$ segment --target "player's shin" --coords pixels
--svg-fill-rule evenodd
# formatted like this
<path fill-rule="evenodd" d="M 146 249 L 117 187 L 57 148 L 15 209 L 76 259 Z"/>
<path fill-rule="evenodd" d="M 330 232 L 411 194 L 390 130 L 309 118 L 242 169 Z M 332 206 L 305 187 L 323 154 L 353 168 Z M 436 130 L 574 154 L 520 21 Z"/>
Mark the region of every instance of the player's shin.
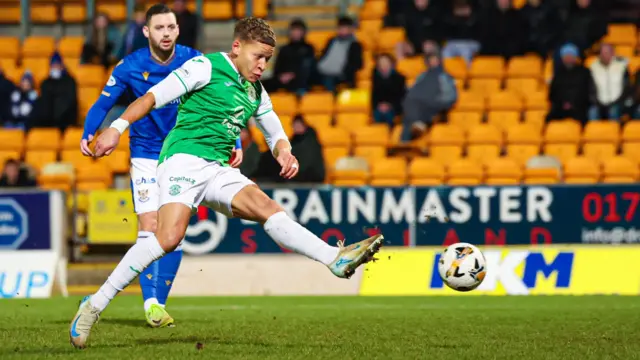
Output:
<path fill-rule="evenodd" d="M 100 310 L 104 310 L 117 293 L 121 291 L 127 286 L 151 264 L 156 260 L 162 257 L 165 253 L 154 234 L 151 234 L 146 237 L 139 238 L 136 244 L 131 247 L 111 274 L 107 280 L 101 287 L 98 292 L 93 295 L 90 301 L 92 306 Z"/>
<path fill-rule="evenodd" d="M 284 212 L 277 212 L 270 217 L 265 223 L 264 228 L 267 234 L 277 243 L 281 246 L 327 265 L 331 264 L 338 255 L 339 249 L 331 246 L 298 223 L 293 220 Z"/>
<path fill-rule="evenodd" d="M 167 254 L 156 262 L 159 264 L 158 268 L 157 291 L 157 298 L 160 305 L 165 306 L 179 268 L 183 254 L 180 244 L 174 251 Z"/>

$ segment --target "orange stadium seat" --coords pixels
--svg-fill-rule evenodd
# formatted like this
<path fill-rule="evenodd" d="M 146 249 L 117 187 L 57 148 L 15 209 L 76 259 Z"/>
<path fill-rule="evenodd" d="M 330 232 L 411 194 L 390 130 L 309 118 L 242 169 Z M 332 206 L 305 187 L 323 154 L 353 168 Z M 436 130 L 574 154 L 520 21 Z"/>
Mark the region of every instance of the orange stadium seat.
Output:
<path fill-rule="evenodd" d="M 554 184 L 559 182 L 559 170 L 556 168 L 528 168 L 524 170 L 524 184 Z"/>
<path fill-rule="evenodd" d="M 353 134 L 363 128 L 368 126 L 370 122 L 369 114 L 361 113 L 340 113 L 336 115 L 336 126 L 346 130 Z"/>
<path fill-rule="evenodd" d="M 268 0 L 252 0 L 253 4 L 252 11 L 253 11 L 252 16 L 259 18 L 266 18 L 268 14 Z M 236 7 L 236 13 L 235 13 L 238 18 L 243 18 L 246 14 L 245 1 L 238 1 Z"/>
<path fill-rule="evenodd" d="M 519 125 L 508 128 L 506 134 L 507 146 L 506 151 L 508 157 L 523 165 L 532 157 L 537 156 L 540 152 L 540 147 L 542 140 L 540 132 L 534 127 L 528 124 L 519 124 Z"/>
<path fill-rule="evenodd" d="M 456 126 L 439 123 L 434 125 L 431 129 L 428 139 L 429 147 L 428 146 L 430 157 L 434 160 L 446 164 L 458 159 L 462 156 L 463 148 L 465 141 L 465 136 L 463 130 Z"/>
<path fill-rule="evenodd" d="M 620 127 L 618 122 L 610 121 L 591 121 L 586 124 L 582 138 L 584 143 L 599 143 L 618 144 L 620 137 Z"/>
<path fill-rule="evenodd" d="M 524 96 L 525 110 L 536 110 L 547 111 L 549 108 L 548 95 L 546 91 L 536 91 L 538 92 L 525 93 Z"/>
<path fill-rule="evenodd" d="M 345 112 L 356 112 L 369 113 L 371 104 L 370 105 L 370 100 L 371 96 L 370 92 L 366 90 L 356 89 L 348 89 L 340 92 L 337 97 L 336 104 L 336 110 L 338 113 Z"/>
<path fill-rule="evenodd" d="M 634 56 L 635 54 L 635 46 L 621 45 L 617 45 L 619 46 L 615 46 L 615 52 L 616 56 L 622 57 L 625 58 L 630 58 Z"/>
<path fill-rule="evenodd" d="M 540 58 L 527 56 L 523 56 L 521 57 L 517 57 L 511 58 L 507 66 L 507 77 L 512 78 L 541 78 L 542 74 L 542 62 Z"/>
<path fill-rule="evenodd" d="M 405 32 L 404 28 L 383 28 L 378 35 L 377 39 L 378 49 L 379 52 L 393 52 L 397 44 L 405 41 Z"/>
<path fill-rule="evenodd" d="M 640 175 L 640 169 L 637 165 L 637 163 L 623 156 L 614 156 L 603 160 L 603 182 L 608 183 L 633 183 L 638 182 Z"/>
<path fill-rule="evenodd" d="M 628 158 L 637 163 L 640 164 L 640 142 L 626 142 L 622 144 L 622 155 L 623 155 Z"/>
<path fill-rule="evenodd" d="M 628 59 L 628 68 L 630 72 L 630 73 L 635 74 L 640 68 L 640 56 L 633 56 Z"/>
<path fill-rule="evenodd" d="M 370 186 L 405 186 L 407 179 L 407 162 L 405 158 L 382 158 L 378 159 L 374 162 L 371 162 L 371 175 Z"/>
<path fill-rule="evenodd" d="M 330 175 L 338 159 L 345 157 L 349 155 L 349 148 L 345 146 L 339 147 L 323 147 L 322 151 L 326 169 L 328 175 Z"/>
<path fill-rule="evenodd" d="M 307 34 L 306 39 L 309 44 L 313 46 L 316 52 L 319 53 L 325 48 L 329 40 L 336 35 L 336 31 L 312 31 Z"/>
<path fill-rule="evenodd" d="M 82 53 L 83 45 L 85 40 L 84 37 L 78 36 L 66 36 L 61 38 L 58 44 L 58 50 L 63 59 L 70 58 L 80 58 Z"/>
<path fill-rule="evenodd" d="M 390 132 L 388 126 L 385 124 L 375 124 L 365 127 L 361 128 L 356 132 L 354 134 L 354 142 L 356 146 L 388 146 L 390 138 Z"/>
<path fill-rule="evenodd" d="M 130 156 L 129 151 L 121 150 L 117 149 L 108 156 L 102 158 L 97 161 L 100 163 L 104 163 L 109 169 L 111 173 L 118 174 L 125 174 L 129 172 L 130 164 Z"/>
<path fill-rule="evenodd" d="M 331 115 L 327 114 L 310 114 L 305 116 L 304 117 L 304 118 L 308 125 L 315 128 L 321 128 L 330 127 L 332 124 L 332 119 Z"/>
<path fill-rule="evenodd" d="M 79 89 L 78 93 L 78 97 L 80 114 L 79 114 L 81 119 L 84 119 L 90 108 L 98 99 L 102 91 L 102 87 L 84 87 Z"/>
<path fill-rule="evenodd" d="M 29 131 L 26 138 L 26 149 L 30 151 L 33 150 L 41 150 L 58 151 L 61 146 L 61 131 L 56 128 L 34 128 Z"/>
<path fill-rule="evenodd" d="M 500 91 L 503 82 L 499 79 L 491 78 L 473 78 L 469 80 L 469 84 L 468 91 L 472 92 L 479 93 L 486 97 L 486 95 L 491 93 Z"/>
<path fill-rule="evenodd" d="M 578 144 L 576 143 L 570 144 L 572 143 L 565 144 L 561 143 L 559 144 L 545 144 L 543 147 L 543 153 L 548 156 L 551 156 L 555 157 L 563 163 L 567 160 L 573 157 L 577 156 L 578 150 Z"/>
<path fill-rule="evenodd" d="M 467 157 L 482 164 L 486 164 L 496 158 L 500 156 L 501 147 L 503 136 L 500 130 L 496 126 L 489 124 L 482 124 L 469 129 L 468 136 Z"/>
<path fill-rule="evenodd" d="M 358 17 L 363 20 L 375 20 L 382 19 L 387 13 L 387 2 L 383 0 L 375 0 L 371 1 L 365 1 Z"/>
<path fill-rule="evenodd" d="M 449 124 L 456 126 L 462 129 L 467 133 L 468 129 L 481 123 L 483 114 L 480 112 L 474 112 L 460 111 L 452 110 L 447 116 Z"/>
<path fill-rule="evenodd" d="M 68 164 L 60 163 L 52 163 L 44 166 L 39 173 L 37 179 L 40 188 L 47 190 L 52 190 L 71 191 L 75 178 L 73 167 Z"/>
<path fill-rule="evenodd" d="M 450 75 L 456 79 L 465 80 L 468 74 L 468 68 L 466 62 L 463 58 L 459 57 L 454 57 L 450 58 L 445 58 L 443 62 L 443 67 Z"/>
<path fill-rule="evenodd" d="M 65 23 L 82 23 L 86 21 L 86 8 L 84 3 L 65 3 L 61 8 L 62 13 L 61 14 L 61 20 Z"/>
<path fill-rule="evenodd" d="M 375 67 L 375 60 L 371 57 L 365 55 L 364 57 L 362 70 L 361 68 L 356 75 L 357 80 L 370 80 L 370 82 L 372 78 L 372 74 Z"/>
<path fill-rule="evenodd" d="M 455 110 L 464 111 L 473 111 L 482 112 L 486 109 L 486 104 L 485 97 L 481 94 L 475 93 L 470 91 L 467 91 L 459 93 L 457 102 L 454 108 Z"/>
<path fill-rule="evenodd" d="M 57 152 L 53 150 L 36 150 L 34 151 L 27 151 L 25 155 L 25 162 L 32 167 L 38 171 L 39 171 L 46 165 L 51 163 L 55 163 L 57 159 Z"/>
<path fill-rule="evenodd" d="M 422 72 L 426 71 L 425 61 L 423 57 L 419 56 L 420 57 L 413 57 L 402 59 L 398 61 L 396 66 L 396 70 L 408 78 L 414 78 L 421 74 Z"/>
<path fill-rule="evenodd" d="M 495 78 L 500 79 L 504 76 L 505 70 L 505 62 L 504 58 L 500 57 L 488 56 L 477 56 L 472 62 L 469 74 L 472 78 Z"/>
<path fill-rule="evenodd" d="M 488 106 L 489 110 L 516 111 L 521 111 L 523 107 L 522 100 L 518 94 L 513 92 L 505 91 L 490 94 L 488 101 Z"/>
<path fill-rule="evenodd" d="M 62 149 L 79 149 L 79 145 L 81 141 L 83 133 L 83 128 L 75 127 L 70 127 L 72 128 L 67 128 L 64 134 L 62 140 Z"/>
<path fill-rule="evenodd" d="M 488 112 L 487 122 L 490 124 L 495 126 L 502 131 L 506 131 L 511 127 L 519 124 L 521 115 L 519 111 L 492 111 L 494 110 Z"/>
<path fill-rule="evenodd" d="M 524 112 L 524 123 L 530 125 L 534 127 L 538 130 L 542 130 L 545 124 L 547 112 L 542 110 L 531 110 Z"/>
<path fill-rule="evenodd" d="M 80 191 L 101 190 L 110 187 L 112 180 L 112 175 L 108 166 L 101 162 L 91 162 L 93 163 L 76 168 L 76 179 L 77 183 L 76 186 L 79 192 Z"/>
<path fill-rule="evenodd" d="M 371 146 L 356 146 L 354 149 L 354 156 L 363 158 L 367 160 L 369 164 L 373 164 L 375 162 L 379 160 L 387 157 L 387 147 L 379 145 L 373 145 Z"/>
<path fill-rule="evenodd" d="M 125 2 L 116 2 L 112 3 L 110 2 L 106 3 L 102 2 L 98 2 L 96 5 L 96 12 L 103 13 L 107 14 L 111 21 L 116 22 L 121 22 L 125 20 L 127 15 L 127 10 Z"/>
<path fill-rule="evenodd" d="M 351 137 L 348 131 L 341 128 L 335 127 L 331 127 L 329 128 L 325 128 L 318 132 L 318 136 L 321 144 L 323 148 L 334 147 L 345 147 L 349 148 L 351 145 Z"/>
<path fill-rule="evenodd" d="M 14 37 L 8 37 L 2 36 L 0 39 L 0 58 L 5 59 L 9 59 L 13 60 L 15 66 L 15 61 L 20 55 L 20 43 L 18 38 Z"/>
<path fill-rule="evenodd" d="M 564 178 L 565 183 L 574 184 L 590 184 L 597 183 L 600 178 L 600 172 L 599 165 L 594 160 L 584 157 L 575 157 L 567 160 L 564 165 Z"/>
<path fill-rule="evenodd" d="M 638 32 L 634 24 L 610 24 L 608 27 L 608 32 L 602 40 L 603 43 L 607 43 L 615 45 L 621 45 L 636 46 L 638 40 L 637 36 Z"/>
<path fill-rule="evenodd" d="M 584 156 L 595 160 L 600 161 L 606 158 L 609 158 L 615 155 L 617 151 L 617 146 L 613 144 L 603 143 L 588 143 L 583 145 L 582 151 Z"/>
<path fill-rule="evenodd" d="M 286 93 L 275 93 L 270 95 L 274 110 L 277 114 L 282 115 L 295 115 L 298 111 L 298 102 L 294 94 Z"/>
<path fill-rule="evenodd" d="M 17 151 L 7 151 L 1 150 L 0 153 L 0 166 L 4 166 L 4 163 L 8 160 L 12 159 L 13 160 L 17 160 L 21 159 L 21 153 Z"/>
<path fill-rule="evenodd" d="M 24 150 L 25 144 L 25 138 L 24 131 L 20 129 L 6 129 L 0 128 L 0 151 L 16 151 L 20 153 Z"/>
<path fill-rule="evenodd" d="M 76 168 L 82 167 L 86 165 L 93 163 L 93 158 L 84 156 L 81 152 L 76 149 L 72 150 L 62 150 L 60 153 L 60 161 L 72 164 Z"/>
<path fill-rule="evenodd" d="M 358 166 L 350 167 L 343 167 L 340 163 L 346 161 L 351 162 L 359 158 L 344 158 L 339 160 L 333 173 L 333 185 L 338 186 L 362 186 L 367 184 L 369 176 L 369 172 L 366 170 Z"/>
<path fill-rule="evenodd" d="M 19 24 L 21 20 L 21 8 L 19 2 L 15 2 L 11 3 L 7 2 L 8 3 L 0 3 L 0 23 L 5 24 Z"/>
<path fill-rule="evenodd" d="M 623 129 L 622 134 L 622 140 L 625 142 L 640 142 L 640 120 L 634 120 L 626 123 Z"/>
<path fill-rule="evenodd" d="M 468 159 L 460 159 L 451 163 L 448 167 L 448 184 L 454 186 L 468 186 L 479 185 L 483 180 L 483 175 L 484 177 L 482 166 L 476 161 Z"/>
<path fill-rule="evenodd" d="M 53 37 L 37 36 L 30 36 L 25 39 L 22 45 L 22 54 L 24 58 L 31 57 L 36 57 L 49 59 L 53 53 L 55 49 L 55 43 Z"/>
<path fill-rule="evenodd" d="M 523 175 L 521 165 L 514 160 L 509 158 L 499 158 L 492 161 L 487 164 L 486 183 L 490 185 L 515 185 L 520 183 Z"/>
<path fill-rule="evenodd" d="M 50 24 L 54 23 L 58 21 L 58 13 L 56 5 L 52 4 L 32 3 L 30 6 L 30 18 L 33 23 L 40 24 Z"/>
<path fill-rule="evenodd" d="M 203 2 L 203 18 L 206 20 L 227 20 L 233 18 L 233 9 L 231 1 L 214 1 L 208 0 Z"/>
<path fill-rule="evenodd" d="M 564 120 L 560 121 L 552 121 L 546 127 L 544 136 L 546 144 L 555 143 L 565 143 L 570 144 L 574 143 L 576 144 L 580 142 L 581 130 L 581 124 L 575 120 Z"/>
<path fill-rule="evenodd" d="M 104 67 L 99 65 L 80 65 L 76 70 L 76 80 L 78 87 L 82 88 L 87 87 L 100 88 L 104 86 L 104 82 L 105 74 Z"/>
<path fill-rule="evenodd" d="M 299 107 L 299 111 L 304 114 L 328 114 L 333 113 L 334 107 L 334 101 L 333 96 L 330 92 L 314 93 L 313 92 L 307 94 L 303 97 Z"/>
<path fill-rule="evenodd" d="M 409 184 L 415 186 L 436 186 L 444 183 L 446 174 L 444 164 L 429 158 L 417 157 L 410 163 L 408 174 L 409 178 Z"/>
<path fill-rule="evenodd" d="M 359 23 L 359 30 L 370 34 L 376 34 L 382 29 L 383 25 L 383 20 L 381 19 L 372 19 L 368 20 L 361 20 Z"/>
<path fill-rule="evenodd" d="M 521 96 L 526 96 L 526 94 L 538 91 L 540 88 L 540 81 L 535 78 L 507 78 L 505 86 L 506 90 L 519 94 Z"/>
<path fill-rule="evenodd" d="M 366 56 L 366 53 L 375 50 L 376 40 L 373 36 L 377 36 L 377 32 L 375 35 L 371 33 L 367 32 L 363 30 L 359 30 L 355 32 L 355 36 L 357 40 L 361 43 L 364 52 L 363 56 Z"/>

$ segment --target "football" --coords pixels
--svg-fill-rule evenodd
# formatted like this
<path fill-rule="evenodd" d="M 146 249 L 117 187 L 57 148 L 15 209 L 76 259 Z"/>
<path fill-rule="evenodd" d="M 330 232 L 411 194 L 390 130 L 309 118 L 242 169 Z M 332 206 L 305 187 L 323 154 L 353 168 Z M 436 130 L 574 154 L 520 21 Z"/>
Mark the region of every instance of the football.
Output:
<path fill-rule="evenodd" d="M 480 250 L 472 244 L 466 243 L 456 243 L 447 247 L 441 255 L 438 264 L 438 268 L 439 274 L 445 284 L 450 288 L 454 290 L 463 292 L 470 291 L 478 287 L 482 282 L 486 274 L 486 262 L 484 256 Z"/>

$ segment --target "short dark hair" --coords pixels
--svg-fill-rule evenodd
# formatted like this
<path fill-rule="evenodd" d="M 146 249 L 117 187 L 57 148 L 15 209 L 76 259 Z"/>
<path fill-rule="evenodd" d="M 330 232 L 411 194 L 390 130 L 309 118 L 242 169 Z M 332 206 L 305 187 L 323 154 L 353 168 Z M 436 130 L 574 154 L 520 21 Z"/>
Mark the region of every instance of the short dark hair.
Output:
<path fill-rule="evenodd" d="M 234 38 L 244 41 L 254 41 L 275 47 L 276 45 L 276 36 L 271 26 L 263 19 L 252 17 L 244 18 L 237 22 L 234 29 Z"/>
<path fill-rule="evenodd" d="M 352 27 L 354 26 L 354 22 L 353 19 L 347 16 L 340 16 L 338 20 L 338 26 L 345 26 Z"/>
<path fill-rule="evenodd" d="M 146 24 L 148 25 L 151 19 L 154 15 L 173 13 L 173 11 L 165 4 L 156 4 L 152 6 L 146 11 Z"/>

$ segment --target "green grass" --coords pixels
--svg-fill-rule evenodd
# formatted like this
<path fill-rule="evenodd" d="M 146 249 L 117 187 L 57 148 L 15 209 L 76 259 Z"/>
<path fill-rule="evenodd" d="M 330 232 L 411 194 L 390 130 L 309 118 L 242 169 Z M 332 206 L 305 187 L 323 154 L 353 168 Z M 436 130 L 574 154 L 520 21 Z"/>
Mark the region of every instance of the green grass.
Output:
<path fill-rule="evenodd" d="M 39 300 L 0 300 L 0 359 L 78 358 L 119 360 L 200 358 L 205 359 L 499 359 L 640 359 L 640 300 L 635 297 L 416 297 L 409 298 L 375 297 L 257 297 L 235 298 L 173 298 L 168 309 L 176 320 L 177 328 L 153 329 L 145 327 L 140 298 L 136 296 L 123 296 L 116 299 L 105 312 L 91 335 L 89 349 L 74 350 L 68 342 L 68 324 L 75 312 L 79 298 Z M 204 345 L 202 350 L 195 349 L 198 342 Z"/>

